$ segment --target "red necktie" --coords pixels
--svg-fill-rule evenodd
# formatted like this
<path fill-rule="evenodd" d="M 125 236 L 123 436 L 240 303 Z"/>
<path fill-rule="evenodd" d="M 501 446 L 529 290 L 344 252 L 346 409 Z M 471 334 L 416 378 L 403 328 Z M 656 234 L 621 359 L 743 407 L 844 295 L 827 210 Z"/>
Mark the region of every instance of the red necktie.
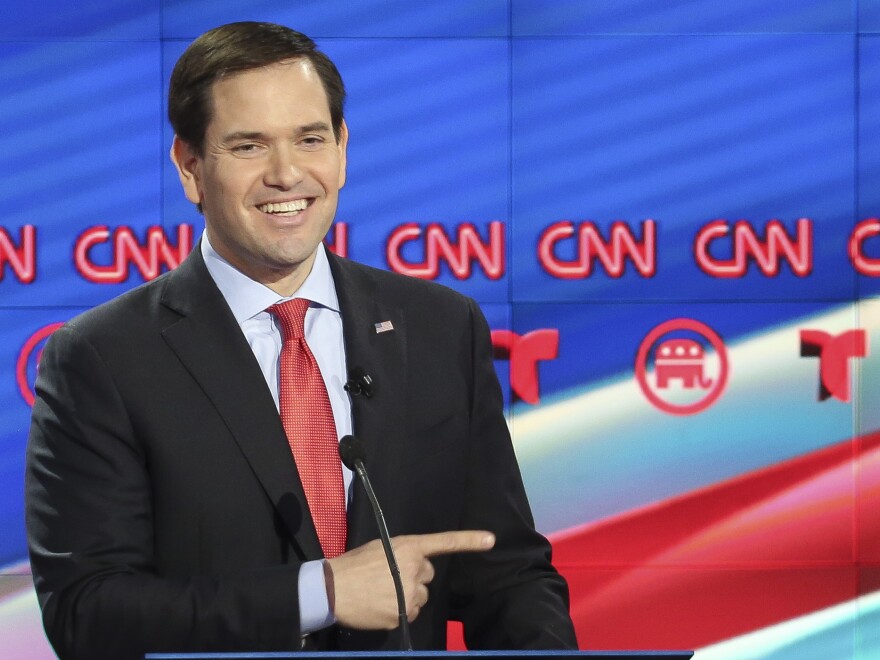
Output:
<path fill-rule="evenodd" d="M 305 299 L 294 299 L 269 307 L 268 311 L 277 318 L 281 326 L 283 342 L 280 358 L 279 387 L 280 417 L 294 457 L 320 543 L 326 558 L 333 558 L 344 552 L 346 539 L 346 516 L 344 486 L 338 448 L 338 438 L 328 394 L 318 365 L 305 340 L 304 333 L 304 319 L 310 302 Z"/>

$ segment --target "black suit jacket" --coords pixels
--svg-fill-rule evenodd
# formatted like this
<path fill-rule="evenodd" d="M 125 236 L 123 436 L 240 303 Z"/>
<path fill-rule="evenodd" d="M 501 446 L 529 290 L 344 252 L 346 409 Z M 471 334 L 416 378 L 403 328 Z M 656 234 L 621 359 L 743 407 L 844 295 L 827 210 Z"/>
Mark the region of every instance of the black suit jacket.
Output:
<path fill-rule="evenodd" d="M 48 636 L 61 658 L 135 658 L 147 651 L 300 649 L 297 585 L 300 563 L 323 556 L 280 420 L 254 356 L 197 250 L 178 269 L 70 321 L 52 336 L 41 357 L 27 458 L 26 513 L 32 567 Z M 353 425 L 368 450 L 367 465 L 393 535 L 461 529 L 492 529 L 498 545 L 489 553 L 437 558 L 429 602 L 411 628 L 415 648 L 445 648 L 446 619 L 462 619 L 470 648 L 549 648 L 574 646 L 566 584 L 551 566 L 548 542 L 535 532 L 503 414 L 486 322 L 474 302 L 443 287 L 373 269 L 329 255 L 343 321 L 347 365 L 368 372 L 375 382 L 373 398 L 353 397 Z M 321 649 L 395 649 L 398 633 L 350 631 L 335 626 L 310 637 L 309 644 Z M 349 511 L 349 548 L 378 536 L 363 490 L 358 484 Z M 394 330 L 377 334 L 374 324 L 391 320 Z"/>

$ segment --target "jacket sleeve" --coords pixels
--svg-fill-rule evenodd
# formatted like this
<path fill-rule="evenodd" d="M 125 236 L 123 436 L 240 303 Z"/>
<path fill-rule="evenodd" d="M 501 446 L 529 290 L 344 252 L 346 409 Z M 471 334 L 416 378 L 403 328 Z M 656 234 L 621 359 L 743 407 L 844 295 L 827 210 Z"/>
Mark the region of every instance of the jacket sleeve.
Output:
<path fill-rule="evenodd" d="M 299 648 L 297 585 L 299 563 L 220 576 L 173 578 L 159 574 L 156 566 L 149 450 L 133 427 L 109 367 L 92 345 L 69 326 L 54 333 L 41 356 L 26 462 L 26 521 L 32 569 L 48 638 L 62 660 L 142 658 L 145 652 L 233 649 L 275 650 Z"/>
<path fill-rule="evenodd" d="M 476 304 L 471 301 L 471 357 L 473 365 L 469 451 L 464 529 L 487 529 L 496 533 L 496 545 L 490 552 L 459 555 L 453 564 L 452 617 L 463 621 L 466 642 L 469 649 L 577 649 L 577 643 L 570 615 L 567 583 L 551 564 L 551 549 L 547 540 L 536 531 L 503 412 L 502 395 L 493 364 L 490 334 L 486 321 Z"/>

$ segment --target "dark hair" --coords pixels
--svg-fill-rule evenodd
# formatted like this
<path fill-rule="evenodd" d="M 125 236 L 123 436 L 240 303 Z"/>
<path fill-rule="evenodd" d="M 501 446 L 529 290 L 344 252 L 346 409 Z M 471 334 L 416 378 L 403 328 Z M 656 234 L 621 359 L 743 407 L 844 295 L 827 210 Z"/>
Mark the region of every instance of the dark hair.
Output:
<path fill-rule="evenodd" d="M 311 62 L 321 81 L 327 96 L 335 139 L 340 138 L 345 96 L 344 84 L 336 67 L 330 59 L 318 49 L 313 40 L 303 34 L 277 24 L 261 22 L 236 22 L 217 27 L 205 33 L 192 42 L 177 62 L 171 76 L 168 100 L 168 116 L 175 133 L 199 154 L 203 156 L 205 134 L 213 113 L 211 91 L 212 85 L 219 79 L 231 73 L 254 69 L 284 61 L 303 58 Z"/>

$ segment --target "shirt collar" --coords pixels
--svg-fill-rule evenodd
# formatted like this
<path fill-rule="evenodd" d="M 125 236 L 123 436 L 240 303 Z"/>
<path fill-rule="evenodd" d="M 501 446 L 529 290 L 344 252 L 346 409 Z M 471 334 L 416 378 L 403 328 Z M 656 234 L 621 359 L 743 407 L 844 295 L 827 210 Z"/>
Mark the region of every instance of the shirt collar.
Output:
<path fill-rule="evenodd" d="M 264 311 L 271 305 L 294 298 L 304 298 L 339 313 L 339 307 L 333 278 L 323 244 L 319 244 L 312 268 L 305 281 L 293 295 L 287 298 L 281 296 L 266 286 L 252 279 L 237 269 L 216 252 L 204 231 L 201 240 L 201 252 L 208 271 L 222 293 L 236 320 L 240 324 Z"/>

